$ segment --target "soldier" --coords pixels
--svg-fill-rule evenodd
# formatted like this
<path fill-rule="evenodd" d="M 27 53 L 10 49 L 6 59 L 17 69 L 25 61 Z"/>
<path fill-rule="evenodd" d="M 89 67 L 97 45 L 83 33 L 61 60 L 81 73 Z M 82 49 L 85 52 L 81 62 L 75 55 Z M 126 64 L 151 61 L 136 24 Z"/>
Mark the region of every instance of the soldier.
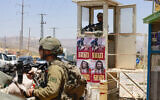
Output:
<path fill-rule="evenodd" d="M 58 55 L 63 53 L 63 47 L 62 49 L 60 41 L 55 38 L 50 37 L 46 37 L 46 38 L 40 40 L 39 53 L 41 58 L 49 62 L 48 75 L 48 80 L 47 84 L 44 88 L 40 87 L 36 89 L 28 89 L 26 93 L 28 97 L 29 96 L 34 96 L 41 100 L 61 100 L 61 94 L 63 90 L 64 84 L 66 80 L 65 74 L 63 69 L 59 66 L 54 64 L 54 62 L 59 61 L 57 57 L 57 55 Z"/>
<path fill-rule="evenodd" d="M 98 13 L 97 16 L 98 23 L 96 24 L 95 25 L 95 30 L 98 31 L 103 31 L 103 13 Z"/>
<path fill-rule="evenodd" d="M 82 31 L 82 35 L 84 32 L 85 31 L 92 31 L 90 32 L 95 31 L 103 31 L 103 13 L 98 13 L 97 16 L 98 23 L 89 25 L 83 28 Z"/>

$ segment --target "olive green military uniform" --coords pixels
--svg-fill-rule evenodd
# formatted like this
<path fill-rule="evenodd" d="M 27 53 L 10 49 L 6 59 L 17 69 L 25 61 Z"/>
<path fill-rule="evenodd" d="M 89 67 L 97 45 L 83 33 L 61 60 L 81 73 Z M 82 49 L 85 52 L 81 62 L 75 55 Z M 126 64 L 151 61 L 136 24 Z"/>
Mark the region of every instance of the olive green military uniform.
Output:
<path fill-rule="evenodd" d="M 103 21 L 96 24 L 95 25 L 95 31 L 103 31 L 103 22 Z M 99 17 L 103 18 L 103 13 L 98 13 L 97 15 L 97 19 Z"/>
<path fill-rule="evenodd" d="M 103 31 L 103 22 L 98 22 L 100 23 L 95 24 L 95 31 Z"/>
<path fill-rule="evenodd" d="M 64 83 L 66 80 L 65 74 L 63 69 L 59 66 L 54 64 L 55 61 L 58 61 L 56 60 L 54 60 L 53 62 L 52 60 L 50 67 L 49 65 L 48 74 L 48 82 L 46 87 L 45 88 L 41 88 L 35 89 L 33 95 L 34 93 L 34 97 L 35 96 L 42 100 L 61 100 L 57 97 L 59 97 L 61 92 L 62 92 L 64 84 Z"/>

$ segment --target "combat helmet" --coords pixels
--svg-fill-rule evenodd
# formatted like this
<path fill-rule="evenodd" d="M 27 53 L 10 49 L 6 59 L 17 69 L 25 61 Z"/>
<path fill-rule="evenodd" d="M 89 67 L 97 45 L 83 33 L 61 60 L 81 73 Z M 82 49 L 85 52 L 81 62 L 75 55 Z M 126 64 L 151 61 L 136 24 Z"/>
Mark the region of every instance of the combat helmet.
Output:
<path fill-rule="evenodd" d="M 53 37 L 49 36 L 47 37 L 42 39 L 41 38 L 39 42 L 40 48 L 43 48 L 41 49 L 52 51 L 52 54 L 57 55 L 59 55 L 63 53 L 63 49 L 59 40 Z"/>
<path fill-rule="evenodd" d="M 103 13 L 99 13 L 98 12 L 97 17 L 103 17 Z"/>

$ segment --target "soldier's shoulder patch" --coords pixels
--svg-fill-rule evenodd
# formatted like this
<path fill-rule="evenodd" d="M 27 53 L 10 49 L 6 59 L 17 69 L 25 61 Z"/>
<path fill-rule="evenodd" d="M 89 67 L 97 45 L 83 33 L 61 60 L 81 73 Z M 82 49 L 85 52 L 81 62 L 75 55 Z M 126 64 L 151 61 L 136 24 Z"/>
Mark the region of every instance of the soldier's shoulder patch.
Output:
<path fill-rule="evenodd" d="M 49 81 L 56 83 L 57 83 L 57 78 L 53 77 L 51 77 L 50 76 Z"/>

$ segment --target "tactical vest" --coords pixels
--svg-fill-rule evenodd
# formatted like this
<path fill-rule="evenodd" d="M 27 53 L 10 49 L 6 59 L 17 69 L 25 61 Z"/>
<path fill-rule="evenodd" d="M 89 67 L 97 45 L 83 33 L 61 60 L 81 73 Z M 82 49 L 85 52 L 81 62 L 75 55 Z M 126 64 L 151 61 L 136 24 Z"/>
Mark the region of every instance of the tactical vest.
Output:
<path fill-rule="evenodd" d="M 56 60 L 51 64 L 57 65 L 62 68 L 63 68 L 66 78 L 67 78 L 65 82 L 64 83 L 63 87 L 61 87 L 60 92 L 61 100 L 80 100 L 82 96 L 86 91 L 86 86 L 87 82 L 82 76 L 78 67 L 73 65 L 71 65 L 67 63 L 60 61 Z"/>

